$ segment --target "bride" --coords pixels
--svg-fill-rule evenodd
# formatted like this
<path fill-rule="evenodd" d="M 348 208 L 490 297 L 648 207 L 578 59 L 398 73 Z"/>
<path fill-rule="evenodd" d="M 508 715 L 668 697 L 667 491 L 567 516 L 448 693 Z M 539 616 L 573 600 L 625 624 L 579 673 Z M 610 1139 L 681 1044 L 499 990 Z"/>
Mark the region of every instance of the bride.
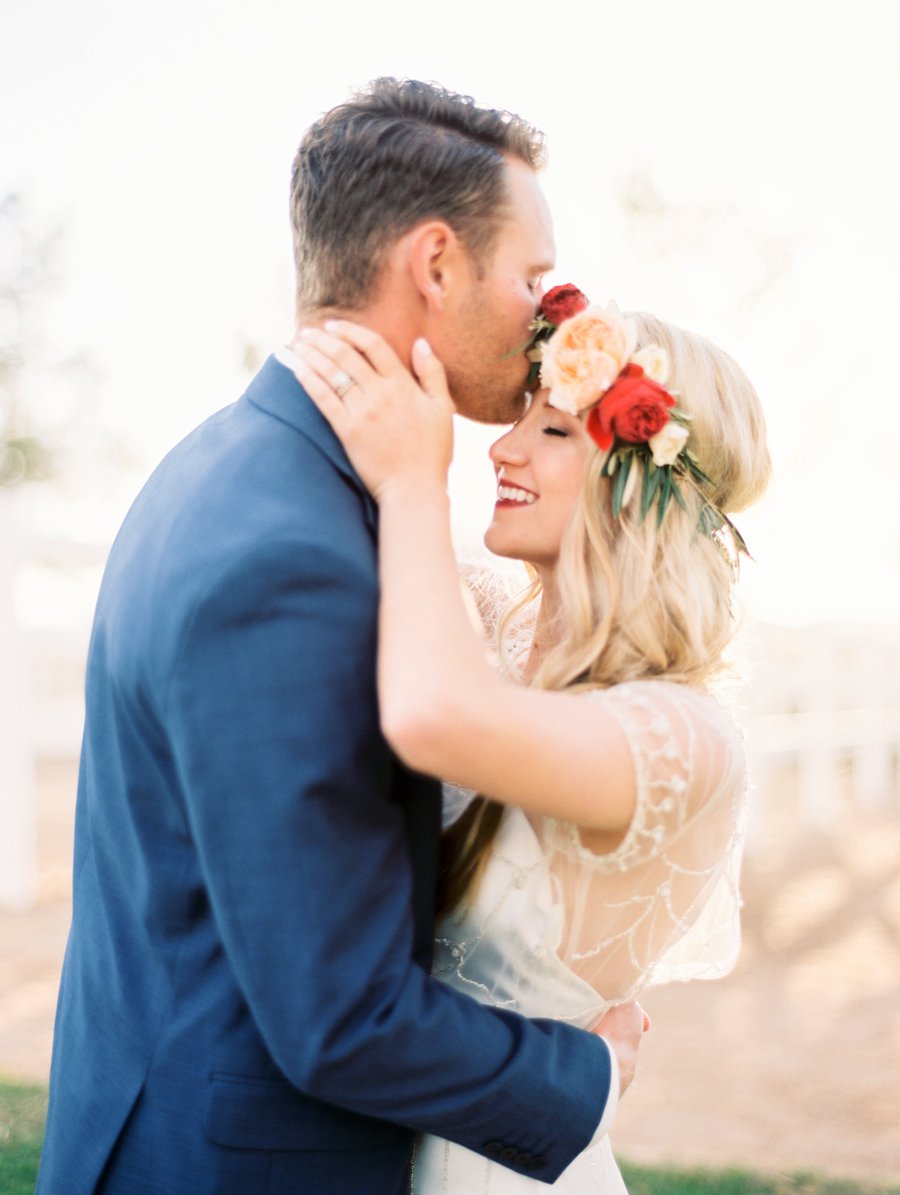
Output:
<path fill-rule="evenodd" d="M 452 450 L 452 406 L 441 365 L 424 340 L 415 343 L 410 374 L 379 335 L 345 320 L 305 331 L 297 350 L 296 376 L 333 427 L 379 507 L 381 599 L 378 681 L 383 732 L 404 762 L 477 794 L 446 832 L 434 972 L 444 981 L 486 1003 L 589 1027 L 614 1005 L 633 999 L 648 983 L 722 975 L 735 960 L 738 941 L 737 863 L 746 783 L 743 747 L 732 719 L 709 689 L 735 627 L 730 596 L 744 542 L 728 516 L 758 499 L 770 471 L 762 414 L 755 392 L 734 361 L 707 341 L 648 317 L 590 306 L 577 288 L 566 285 L 545 294 L 529 348 L 537 387 L 525 415 L 491 447 L 498 497 L 485 542 L 494 554 L 527 562 L 532 585 L 499 622 L 499 668 L 490 662 L 461 596 L 450 536 L 446 478 Z M 447 1141 L 427 1136 L 419 1141 L 412 1170 L 414 1195 L 512 1195 L 543 1189 L 532 1179 Z M 606 1137 L 577 1157 L 552 1188 L 578 1195 L 625 1192 Z M 531 630 L 525 658 L 511 650 L 530 614 Z"/>

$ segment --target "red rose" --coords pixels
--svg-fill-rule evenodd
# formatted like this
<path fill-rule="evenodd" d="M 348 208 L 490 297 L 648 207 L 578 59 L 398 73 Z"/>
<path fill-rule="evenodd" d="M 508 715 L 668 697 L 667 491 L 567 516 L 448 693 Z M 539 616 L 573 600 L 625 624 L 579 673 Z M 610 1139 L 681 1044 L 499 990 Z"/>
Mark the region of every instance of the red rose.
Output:
<path fill-rule="evenodd" d="M 550 322 L 557 325 L 577 314 L 589 306 L 589 300 L 574 284 L 564 284 L 551 288 L 543 297 L 540 307 L 540 314 Z"/>
<path fill-rule="evenodd" d="M 630 362 L 587 416 L 586 427 L 589 434 L 601 450 L 608 451 L 616 437 L 628 443 L 645 443 L 669 422 L 669 408 L 675 405 L 675 399 L 659 384 L 646 376 L 642 367 Z"/>

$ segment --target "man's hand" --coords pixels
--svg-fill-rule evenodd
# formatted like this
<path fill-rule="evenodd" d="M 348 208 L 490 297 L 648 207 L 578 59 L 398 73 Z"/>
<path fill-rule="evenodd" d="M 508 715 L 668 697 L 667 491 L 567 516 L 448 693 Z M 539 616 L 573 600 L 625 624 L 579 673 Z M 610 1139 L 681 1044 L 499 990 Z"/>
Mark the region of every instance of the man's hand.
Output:
<path fill-rule="evenodd" d="M 618 1064 L 620 1084 L 619 1094 L 621 1098 L 633 1080 L 636 1071 L 638 1050 L 644 1033 L 650 1028 L 650 1020 L 646 1013 L 638 1003 L 633 1002 L 614 1006 L 590 1029 L 592 1033 L 603 1036 L 615 1054 Z"/>

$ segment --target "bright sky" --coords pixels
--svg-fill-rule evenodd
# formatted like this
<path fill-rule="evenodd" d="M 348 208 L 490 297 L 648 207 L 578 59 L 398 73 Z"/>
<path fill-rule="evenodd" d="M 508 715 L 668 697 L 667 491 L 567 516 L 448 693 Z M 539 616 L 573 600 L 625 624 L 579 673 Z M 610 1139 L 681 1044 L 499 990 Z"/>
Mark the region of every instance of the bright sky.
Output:
<path fill-rule="evenodd" d="M 286 200 L 290 158 L 306 125 L 355 86 L 381 73 L 431 78 L 527 116 L 547 131 L 551 158 L 544 184 L 557 222 L 558 281 L 574 280 L 595 299 L 648 309 L 715 338 L 747 368 L 765 403 L 778 478 L 760 508 L 739 520 L 757 561 L 745 570 L 744 590 L 751 614 L 773 621 L 896 622 L 900 569 L 896 346 L 900 326 L 897 137 L 900 120 L 900 17 L 887 0 L 760 0 L 739 7 L 716 0 L 599 0 L 586 4 L 460 2 L 434 9 L 417 0 L 378 6 L 355 0 L 320 7 L 263 0 L 157 0 L 151 5 L 118 0 L 30 0 L 0 18 L 0 191 L 20 190 L 38 223 L 64 225 L 63 276 L 46 332 L 61 349 L 86 351 L 101 374 L 89 417 L 118 431 L 140 457 L 125 486 L 102 507 L 44 504 L 65 531 L 89 527 L 111 536 L 136 485 L 159 455 L 207 414 L 233 400 L 242 389 L 241 346 L 277 344 L 291 329 L 291 282 Z M 483 460 L 484 430 L 461 427 L 454 480 L 459 538 L 474 542 L 488 517 L 493 483 Z M 626 220 L 620 194 L 634 176 L 646 177 L 668 206 L 664 222 Z"/>

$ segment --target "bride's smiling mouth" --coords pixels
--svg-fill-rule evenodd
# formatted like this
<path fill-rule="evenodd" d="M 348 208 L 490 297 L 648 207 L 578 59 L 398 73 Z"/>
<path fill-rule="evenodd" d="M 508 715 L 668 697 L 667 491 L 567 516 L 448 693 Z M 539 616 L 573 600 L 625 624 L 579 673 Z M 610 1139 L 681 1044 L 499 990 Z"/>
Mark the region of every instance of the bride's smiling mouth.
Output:
<path fill-rule="evenodd" d="M 509 508 L 529 506 L 537 501 L 538 495 L 524 488 L 501 481 L 498 486 L 496 506 Z"/>

